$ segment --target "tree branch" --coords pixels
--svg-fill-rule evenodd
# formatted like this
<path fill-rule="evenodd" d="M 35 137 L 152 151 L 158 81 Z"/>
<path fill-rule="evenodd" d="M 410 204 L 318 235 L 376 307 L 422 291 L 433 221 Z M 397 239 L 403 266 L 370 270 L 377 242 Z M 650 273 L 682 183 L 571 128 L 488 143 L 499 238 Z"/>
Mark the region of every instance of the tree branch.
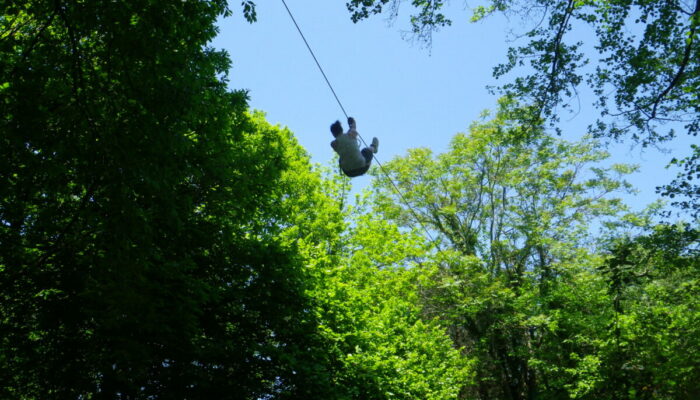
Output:
<path fill-rule="evenodd" d="M 547 89 L 543 106 L 547 101 L 547 94 L 551 94 L 556 86 L 556 78 L 558 71 L 561 67 L 560 63 L 561 55 L 561 45 L 565 31 L 569 23 L 570 18 L 574 10 L 574 0 L 569 0 L 562 21 L 559 26 L 554 41 L 554 55 L 551 66 L 549 85 Z"/>
<path fill-rule="evenodd" d="M 685 47 L 683 59 L 678 70 L 669 84 L 659 95 L 652 104 L 653 105 L 650 117 L 650 119 L 654 119 L 656 117 L 657 109 L 661 102 L 675 86 L 679 84 L 685 72 L 685 70 L 690 60 L 691 52 L 693 46 L 696 29 L 698 24 L 695 20 L 695 17 L 700 10 L 700 0 L 696 0 L 695 10 L 690 18 L 690 27 L 689 39 Z"/>

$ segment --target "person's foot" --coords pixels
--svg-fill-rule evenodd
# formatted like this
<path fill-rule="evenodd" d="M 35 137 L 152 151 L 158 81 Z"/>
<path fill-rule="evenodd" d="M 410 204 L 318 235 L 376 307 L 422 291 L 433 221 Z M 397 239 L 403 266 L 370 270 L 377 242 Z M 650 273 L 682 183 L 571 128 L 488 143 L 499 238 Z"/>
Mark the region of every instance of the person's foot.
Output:
<path fill-rule="evenodd" d="M 375 136 L 372 141 L 371 147 L 374 153 L 377 153 L 378 151 L 378 140 Z"/>

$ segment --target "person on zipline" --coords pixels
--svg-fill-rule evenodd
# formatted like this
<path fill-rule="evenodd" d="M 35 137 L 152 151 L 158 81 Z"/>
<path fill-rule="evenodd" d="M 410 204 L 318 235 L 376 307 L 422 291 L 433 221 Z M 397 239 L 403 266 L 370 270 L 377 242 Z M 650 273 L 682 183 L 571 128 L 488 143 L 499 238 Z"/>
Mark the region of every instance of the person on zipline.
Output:
<path fill-rule="evenodd" d="M 356 177 L 364 174 L 368 171 L 374 154 L 378 152 L 378 139 L 374 137 L 370 146 L 363 148 L 360 152 L 358 140 L 358 133 L 356 130 L 356 124 L 354 118 L 350 117 L 348 119 L 349 129 L 347 133 L 343 133 L 343 129 L 340 121 L 334 122 L 330 128 L 332 135 L 336 138 L 331 142 L 331 146 L 339 156 L 339 165 L 344 174 L 350 177 Z"/>

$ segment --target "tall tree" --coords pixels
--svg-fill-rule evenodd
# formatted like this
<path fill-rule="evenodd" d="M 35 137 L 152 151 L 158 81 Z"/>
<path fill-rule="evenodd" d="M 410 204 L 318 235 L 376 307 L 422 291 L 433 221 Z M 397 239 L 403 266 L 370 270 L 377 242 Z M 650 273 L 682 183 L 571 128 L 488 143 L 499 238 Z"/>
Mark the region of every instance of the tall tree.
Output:
<path fill-rule="evenodd" d="M 309 168 L 292 141 L 279 130 L 246 113 L 246 94 L 226 90 L 229 61 L 225 53 L 206 47 L 216 33 L 215 19 L 228 13 L 225 1 L 183 1 L 80 2 L 39 0 L 1 3 L 0 23 L 0 398 L 226 398 L 257 399 L 271 396 L 325 397 L 322 375 L 296 374 L 311 357 L 317 336 L 299 251 L 275 236 L 292 218 L 289 207 L 280 205 L 287 195 L 281 188 L 289 168 Z"/>
<path fill-rule="evenodd" d="M 587 233 L 593 221 L 612 216 L 625 209 L 620 201 L 609 196 L 613 192 L 628 189 L 621 177 L 635 168 L 624 165 L 613 165 L 608 170 L 592 166 L 607 156 L 593 142 L 569 143 L 544 135 L 543 129 L 521 124 L 523 113 L 532 112 L 532 108 L 522 108 L 506 97 L 492 119 L 473 124 L 468 134 L 456 134 L 447 153 L 434 156 L 426 149 L 411 150 L 408 155 L 385 164 L 385 170 L 404 195 L 399 198 L 390 182 L 381 178 L 375 182 L 375 212 L 405 228 L 423 225 L 437 236 L 442 248 L 429 264 L 428 279 L 422 285 L 425 316 L 429 319 L 437 317 L 445 321 L 457 346 L 465 348 L 465 356 L 475 363 L 477 380 L 465 383 L 463 395 L 467 398 L 500 399 L 555 398 L 574 391 L 573 386 L 588 374 L 587 368 L 597 357 L 591 347 L 604 312 L 606 301 L 605 284 L 590 271 L 598 264 L 587 249 L 590 242 Z"/>

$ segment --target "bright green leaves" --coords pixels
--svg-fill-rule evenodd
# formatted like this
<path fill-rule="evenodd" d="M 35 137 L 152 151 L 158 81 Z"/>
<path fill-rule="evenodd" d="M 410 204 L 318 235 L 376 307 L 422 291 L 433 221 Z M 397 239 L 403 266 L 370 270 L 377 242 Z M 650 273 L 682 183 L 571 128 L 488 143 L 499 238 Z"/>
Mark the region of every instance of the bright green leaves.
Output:
<path fill-rule="evenodd" d="M 308 273 L 314 278 L 308 292 L 315 300 L 314 314 L 317 319 L 319 335 L 326 348 L 319 350 L 327 362 L 326 367 L 334 389 L 326 398 L 355 399 L 411 399 L 415 398 L 441 400 L 455 399 L 465 381 L 471 379 L 472 370 L 437 321 L 422 318 L 422 307 L 415 287 L 423 282 L 421 270 L 415 268 L 425 259 L 428 246 L 419 234 L 408 232 L 368 211 L 368 204 L 362 202 L 339 209 L 338 198 L 338 175 L 333 173 L 334 181 L 322 180 L 320 185 L 314 180 L 309 181 L 307 194 L 299 193 L 302 205 L 308 199 L 313 201 L 309 208 L 301 207 L 298 221 L 282 234 L 301 248 Z M 295 195 L 284 201 L 297 202 Z M 290 174 L 292 181 L 298 178 Z"/>
<path fill-rule="evenodd" d="M 357 214 L 354 226 L 349 233 L 348 252 L 344 252 L 339 265 L 324 269 L 320 287 L 315 297 L 319 300 L 323 335 L 334 343 L 332 352 L 341 364 L 336 373 L 336 379 L 349 399 L 410 399 L 414 398 L 444 400 L 455 398 L 465 381 L 471 380 L 472 372 L 467 360 L 461 357 L 441 325 L 434 320 L 423 318 L 416 285 L 422 285 L 424 271 L 416 266 L 426 255 L 424 247 L 416 234 L 403 233 L 393 224 L 368 214 Z"/>
<path fill-rule="evenodd" d="M 608 156 L 597 143 L 587 138 L 577 143 L 570 143 L 545 135 L 531 107 L 521 107 L 511 98 L 503 98 L 494 116 L 472 124 L 468 134 L 455 134 L 447 153 L 435 155 L 427 149 L 413 149 L 408 155 L 383 164 L 404 195 L 400 199 L 384 177 L 378 177 L 374 184 L 372 215 L 378 215 L 387 221 L 372 225 L 380 232 L 383 225 L 394 223 L 415 235 L 424 233 L 415 229 L 419 221 L 438 237 L 444 249 L 413 256 L 417 264 L 413 267 L 424 318 L 440 320 L 474 372 L 463 381 L 462 393 L 475 398 L 512 398 L 515 392 L 554 398 L 563 391 L 578 397 L 599 392 L 601 378 L 601 344 L 611 314 L 604 280 L 593 272 L 600 261 L 589 249 L 591 224 L 617 215 L 626 209 L 613 193 L 630 190 L 622 178 L 635 170 L 635 166 L 615 165 L 607 168 L 595 167 Z M 369 260 L 356 253 L 356 260 L 378 265 L 379 258 Z M 360 238 L 363 247 L 374 248 Z M 535 382 L 548 381 L 546 387 Z"/>
<path fill-rule="evenodd" d="M 477 22 L 482 20 L 487 17 L 491 14 L 495 12 L 496 10 L 494 5 L 484 6 L 480 5 L 475 7 L 474 7 L 472 16 L 470 19 L 471 22 Z"/>
<path fill-rule="evenodd" d="M 571 144 L 543 135 L 534 128 L 510 118 L 520 115 L 514 110 L 518 106 L 505 101 L 493 120 L 472 124 L 469 135 L 459 134 L 453 138 L 448 152 L 435 157 L 426 149 L 412 150 L 408 156 L 388 162 L 389 173 L 405 194 L 406 204 L 395 195 L 385 180 L 377 180 L 377 187 L 382 189 L 376 196 L 377 211 L 406 227 L 422 222 L 466 255 L 474 254 L 482 256 L 493 265 L 493 272 L 525 268 L 532 259 L 526 254 L 541 246 L 550 247 L 552 239 L 573 246 L 582 238 L 591 217 L 614 214 L 622 209 L 617 201 L 605 198 L 607 194 L 628 189 L 621 177 L 635 169 L 630 166 L 616 166 L 604 169 L 591 166 L 608 156 L 590 140 Z"/>

